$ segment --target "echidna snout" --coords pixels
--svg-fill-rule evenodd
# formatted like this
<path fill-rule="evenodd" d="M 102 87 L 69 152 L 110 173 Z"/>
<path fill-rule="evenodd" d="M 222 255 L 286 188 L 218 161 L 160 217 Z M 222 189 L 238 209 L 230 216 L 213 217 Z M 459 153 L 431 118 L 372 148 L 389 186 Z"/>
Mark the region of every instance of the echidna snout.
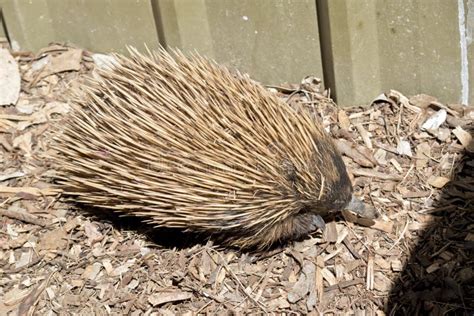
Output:
<path fill-rule="evenodd" d="M 178 228 L 210 235 L 228 245 L 243 248 L 265 248 L 271 245 L 301 237 L 321 226 L 321 217 L 329 212 L 338 212 L 351 201 L 352 189 L 344 164 L 331 139 L 319 123 L 305 110 L 295 111 L 275 95 L 244 75 L 235 73 L 197 55 L 187 57 L 177 51 L 171 54 L 163 50 L 149 55 L 143 55 L 132 49 L 130 57 L 114 55 L 117 62 L 110 68 L 98 70 L 72 101 L 76 109 L 61 127 L 53 145 L 57 154 L 52 158 L 58 167 L 58 181 L 66 195 L 74 197 L 76 202 L 126 214 L 144 217 L 158 227 Z"/>

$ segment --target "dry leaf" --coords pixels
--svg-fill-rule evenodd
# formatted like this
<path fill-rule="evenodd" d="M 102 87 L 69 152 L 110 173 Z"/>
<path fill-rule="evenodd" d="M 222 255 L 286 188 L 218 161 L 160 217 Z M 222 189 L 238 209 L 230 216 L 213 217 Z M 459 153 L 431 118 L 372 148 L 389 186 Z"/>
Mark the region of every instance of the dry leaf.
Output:
<path fill-rule="evenodd" d="M 434 97 L 429 95 L 423 94 L 419 94 L 409 98 L 410 103 L 420 108 L 425 109 L 433 102 L 437 101 L 438 100 Z"/>
<path fill-rule="evenodd" d="M 347 141 L 343 139 L 336 139 L 335 143 L 339 152 L 344 155 L 351 158 L 358 164 L 361 166 L 366 167 L 374 167 L 375 163 L 369 159 L 364 154 L 360 152 L 354 143 Z"/>
<path fill-rule="evenodd" d="M 15 119 L 21 121 L 17 125 L 17 130 L 23 130 L 33 125 L 44 123 L 51 119 L 53 114 L 67 114 L 70 108 L 68 104 L 63 102 L 58 102 L 49 102 L 42 108 L 38 111 L 28 116 L 16 116 Z"/>
<path fill-rule="evenodd" d="M 397 149 L 397 153 L 400 155 L 405 155 L 409 157 L 412 157 L 412 152 L 410 143 L 408 141 L 401 139 L 400 138 L 398 144 Z"/>
<path fill-rule="evenodd" d="M 33 102 L 27 99 L 21 99 L 23 98 L 19 99 L 15 107 L 18 112 L 22 114 L 31 114 L 38 110 L 39 107 L 41 106 L 42 102 Z"/>
<path fill-rule="evenodd" d="M 363 176 L 371 178 L 375 178 L 383 180 L 393 180 L 395 181 L 400 180 L 403 178 L 399 175 L 394 175 L 392 174 L 375 171 L 371 169 L 364 169 L 359 168 L 355 169 L 351 169 L 352 174 L 355 176 Z"/>
<path fill-rule="evenodd" d="M 373 148 L 372 143 L 370 137 L 370 135 L 365 128 L 364 128 L 362 124 L 356 124 L 355 126 L 362 138 L 364 142 L 368 149 L 372 149 Z"/>
<path fill-rule="evenodd" d="M 323 237 L 325 241 L 329 242 L 334 243 L 337 241 L 338 237 L 338 232 L 336 226 L 336 224 L 333 220 L 325 225 L 325 229 L 323 233 Z"/>
<path fill-rule="evenodd" d="M 12 104 L 16 104 L 19 97 L 21 80 L 20 75 L 18 64 L 7 49 L 0 48 L 0 106 L 8 105 Z"/>
<path fill-rule="evenodd" d="M 430 185 L 436 188 L 441 188 L 445 186 L 450 180 L 449 178 L 443 177 L 431 176 L 427 181 Z"/>
<path fill-rule="evenodd" d="M 92 55 L 92 58 L 97 67 L 101 69 L 105 69 L 109 70 L 114 68 L 118 63 L 118 62 L 114 56 L 103 54 L 96 53 Z"/>
<path fill-rule="evenodd" d="M 422 126 L 422 129 L 427 130 L 432 130 L 437 129 L 446 121 L 447 115 L 447 111 L 443 109 L 441 109 L 434 114 L 428 118 Z"/>
<path fill-rule="evenodd" d="M 84 223 L 84 232 L 88 239 L 88 244 L 91 245 L 92 245 L 97 242 L 102 240 L 103 239 L 103 235 L 98 231 L 97 225 L 94 224 L 88 221 Z"/>
<path fill-rule="evenodd" d="M 388 278 L 381 272 L 379 271 L 374 273 L 374 284 L 373 288 L 377 291 L 387 293 L 385 292 L 389 292 L 392 287 L 392 283 L 389 278 Z"/>
<path fill-rule="evenodd" d="M 398 272 L 402 271 L 403 269 L 403 265 L 401 261 L 397 259 L 391 262 L 391 267 L 393 271 Z"/>
<path fill-rule="evenodd" d="M 31 156 L 32 148 L 32 132 L 27 132 L 21 135 L 20 135 L 13 139 L 13 148 L 18 148 L 24 152 L 26 157 Z"/>
<path fill-rule="evenodd" d="M 0 182 L 11 179 L 22 177 L 26 175 L 23 171 L 15 171 L 11 172 L 5 173 L 0 174 Z"/>
<path fill-rule="evenodd" d="M 63 53 L 56 56 L 52 56 L 46 66 L 42 70 L 41 74 L 39 78 L 41 79 L 46 77 L 52 74 L 58 73 L 66 71 L 79 71 L 81 67 L 82 53 L 83 51 L 80 49 L 69 49 Z"/>
<path fill-rule="evenodd" d="M 321 271 L 323 278 L 327 281 L 329 285 L 333 285 L 337 284 L 337 280 L 333 273 L 327 268 L 323 268 Z"/>
<path fill-rule="evenodd" d="M 347 114 L 344 110 L 339 110 L 338 113 L 338 119 L 340 127 L 344 129 L 349 130 L 351 123 L 349 118 Z"/>
<path fill-rule="evenodd" d="M 451 130 L 448 128 L 439 128 L 435 134 L 434 134 L 440 141 L 445 142 L 451 135 Z"/>
<path fill-rule="evenodd" d="M 82 276 L 83 278 L 91 280 L 95 280 L 98 275 L 100 271 L 102 266 L 101 263 L 97 262 L 87 266 L 82 274 Z"/>
<path fill-rule="evenodd" d="M 110 261 L 110 259 L 104 259 L 103 261 L 102 259 L 102 264 L 106 271 L 107 275 L 111 275 L 113 271 L 114 270 L 112 265 Z"/>
<path fill-rule="evenodd" d="M 297 282 L 296 282 L 288 293 L 288 301 L 291 303 L 295 303 L 302 299 L 308 292 L 309 291 L 308 282 L 308 281 L 305 274 L 301 273 L 299 277 Z"/>
<path fill-rule="evenodd" d="M 14 306 L 20 304 L 23 299 L 27 296 L 29 295 L 32 290 L 27 288 L 25 289 L 20 289 L 16 287 L 15 287 L 3 295 L 3 303 L 7 306 Z"/>
<path fill-rule="evenodd" d="M 67 235 L 64 229 L 63 228 L 59 228 L 54 230 L 46 232 L 46 233 L 42 235 L 39 241 L 38 246 L 38 251 L 45 250 L 58 250 L 63 249 L 66 247 L 67 243 Z"/>
<path fill-rule="evenodd" d="M 398 161 L 394 158 L 392 158 L 391 160 L 390 158 L 390 163 L 392 163 L 392 164 L 399 173 L 402 173 L 403 171 L 403 169 Z"/>
<path fill-rule="evenodd" d="M 56 189 L 50 188 L 41 189 L 33 187 L 16 187 L 0 186 L 0 193 L 11 194 L 15 195 L 28 194 L 36 197 L 56 195 L 60 192 Z"/>
<path fill-rule="evenodd" d="M 28 265 L 32 260 L 33 258 L 33 252 L 30 248 L 28 251 L 22 252 L 20 257 L 18 261 L 15 264 L 15 269 L 18 269 Z"/>
<path fill-rule="evenodd" d="M 459 126 L 453 130 L 453 132 L 464 148 L 467 148 L 472 142 L 472 138 L 471 134 Z"/>
<path fill-rule="evenodd" d="M 165 303 L 172 302 L 187 300 L 192 298 L 193 297 L 192 293 L 180 291 L 175 291 L 177 292 L 163 292 L 155 293 L 151 294 L 148 298 L 148 302 L 154 307 Z"/>
<path fill-rule="evenodd" d="M 115 276 L 119 276 L 124 274 L 130 270 L 130 266 L 131 268 L 135 263 L 136 259 L 132 258 L 134 259 L 127 260 L 127 262 L 115 268 L 110 274 L 110 276 L 114 277 Z"/>
<path fill-rule="evenodd" d="M 374 159 L 376 160 L 379 165 L 384 166 L 387 164 L 386 155 L 387 157 L 387 151 L 386 151 L 383 149 L 380 148 L 376 150 L 374 154 Z"/>

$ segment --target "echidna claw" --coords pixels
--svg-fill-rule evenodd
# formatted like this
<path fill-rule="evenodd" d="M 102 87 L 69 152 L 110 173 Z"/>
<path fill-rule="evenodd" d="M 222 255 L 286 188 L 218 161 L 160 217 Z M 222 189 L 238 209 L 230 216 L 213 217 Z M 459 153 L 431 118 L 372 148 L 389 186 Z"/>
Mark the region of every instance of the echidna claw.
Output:
<path fill-rule="evenodd" d="M 315 227 L 315 228 L 319 228 L 320 230 L 324 231 L 325 227 L 325 223 L 323 218 L 319 215 L 313 215 L 312 218 L 312 225 L 316 226 Z"/>
<path fill-rule="evenodd" d="M 349 203 L 346 207 L 346 209 L 355 213 L 362 217 L 366 218 L 373 219 L 377 217 L 376 211 L 374 207 L 365 203 L 364 202 L 353 195 L 351 200 Z"/>

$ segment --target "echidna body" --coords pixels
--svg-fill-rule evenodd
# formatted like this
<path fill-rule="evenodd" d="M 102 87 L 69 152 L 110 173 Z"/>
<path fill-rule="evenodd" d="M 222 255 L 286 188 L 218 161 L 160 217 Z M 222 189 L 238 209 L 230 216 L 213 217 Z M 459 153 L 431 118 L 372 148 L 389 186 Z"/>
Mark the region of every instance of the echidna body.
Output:
<path fill-rule="evenodd" d="M 98 71 L 98 76 L 90 80 L 74 103 L 76 108 L 54 143 L 57 154 L 54 159 L 60 171 L 60 181 L 66 194 L 75 195 L 77 202 L 144 217 L 157 226 L 176 228 L 212 235 L 231 246 L 262 249 L 273 244 L 301 237 L 316 229 L 320 223 L 320 216 L 343 209 L 351 201 L 352 189 L 344 164 L 333 143 L 320 124 L 304 110 L 296 111 L 247 76 L 231 71 L 197 55 L 187 57 L 177 51 L 170 54 L 163 50 L 145 56 L 133 50 L 130 57 L 115 55 L 117 62 L 109 69 Z"/>

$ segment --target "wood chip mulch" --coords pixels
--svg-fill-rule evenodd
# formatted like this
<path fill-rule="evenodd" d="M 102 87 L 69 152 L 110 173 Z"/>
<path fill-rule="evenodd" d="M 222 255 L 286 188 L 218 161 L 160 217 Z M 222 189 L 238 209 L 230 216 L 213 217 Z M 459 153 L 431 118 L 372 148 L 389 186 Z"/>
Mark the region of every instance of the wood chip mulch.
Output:
<path fill-rule="evenodd" d="M 266 253 L 250 254 L 219 247 L 174 233 L 158 235 L 137 220 L 104 215 L 85 210 L 66 201 L 50 182 L 55 170 L 46 160 L 51 127 L 71 112 L 66 93 L 109 57 L 62 45 L 52 45 L 35 54 L 27 52 L 13 54 L 21 74 L 21 91 L 15 105 L 0 106 L 0 315 L 106 315 L 110 314 L 151 315 L 248 313 L 252 314 L 375 315 L 468 315 L 474 313 L 474 146 L 473 137 L 474 107 L 441 103 L 434 97 L 421 94 L 409 98 L 395 90 L 379 95 L 369 107 L 338 108 L 320 89 L 318 79 L 307 77 L 300 84 L 269 88 L 295 108 L 308 107 L 335 138 L 352 178 L 356 194 L 376 208 L 379 217 L 374 220 L 360 219 L 350 212 L 327 220 L 325 232 L 316 232 L 304 240 Z"/>

